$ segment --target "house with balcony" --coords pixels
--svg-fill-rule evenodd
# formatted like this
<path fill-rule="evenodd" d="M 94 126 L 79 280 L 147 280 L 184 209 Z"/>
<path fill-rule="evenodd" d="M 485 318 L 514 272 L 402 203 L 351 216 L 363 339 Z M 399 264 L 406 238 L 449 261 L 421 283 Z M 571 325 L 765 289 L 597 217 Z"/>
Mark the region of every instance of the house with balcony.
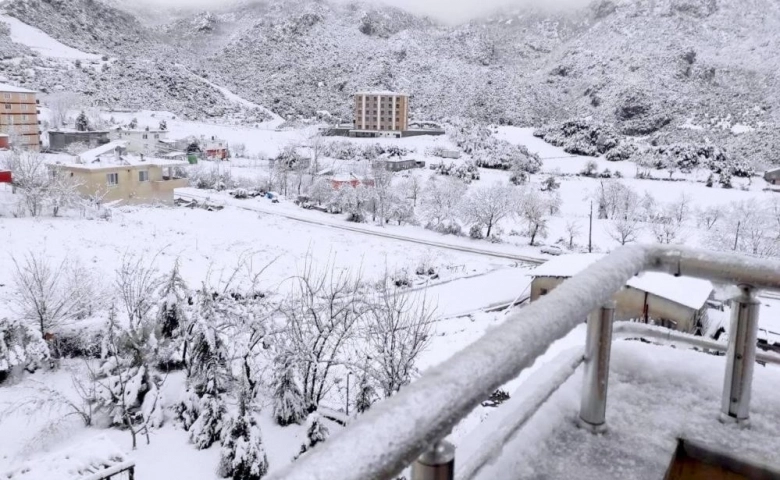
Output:
<path fill-rule="evenodd" d="M 69 177 L 76 183 L 79 193 L 84 196 L 96 198 L 103 202 L 117 201 L 126 204 L 142 204 L 159 203 L 171 205 L 174 199 L 174 189 L 188 186 L 188 180 L 178 175 L 178 171 L 190 164 L 185 160 L 169 160 L 152 157 L 141 154 L 136 155 L 127 151 L 127 143 L 123 141 L 115 141 L 81 154 L 72 162 L 64 162 L 60 161 L 50 164 L 50 168 L 54 169 L 60 174 Z"/>
<path fill-rule="evenodd" d="M 8 136 L 4 143 L 8 143 L 7 147 L 19 147 L 37 151 L 41 148 L 39 110 L 36 91 L 23 88 L 8 84 L 0 83 L 0 133 Z"/>

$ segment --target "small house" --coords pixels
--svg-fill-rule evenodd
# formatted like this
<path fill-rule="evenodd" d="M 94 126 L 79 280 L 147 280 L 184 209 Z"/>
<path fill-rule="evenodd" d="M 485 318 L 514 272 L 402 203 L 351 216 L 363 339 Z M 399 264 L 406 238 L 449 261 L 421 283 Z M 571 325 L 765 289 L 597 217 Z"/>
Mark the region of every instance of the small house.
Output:
<path fill-rule="evenodd" d="M 228 142 L 220 139 L 212 135 L 209 140 L 206 140 L 202 147 L 201 147 L 206 157 L 206 158 L 214 160 L 227 160 L 229 157 L 229 151 Z"/>
<path fill-rule="evenodd" d="M 443 157 L 441 158 L 458 159 L 462 156 L 461 155 L 460 151 L 456 150 L 450 150 L 444 149 L 439 152 L 438 151 L 438 156 Z"/>
<path fill-rule="evenodd" d="M 166 139 L 168 132 L 165 130 L 153 129 L 135 130 L 120 129 L 114 131 L 111 135 L 111 140 L 118 140 L 126 142 L 127 146 L 126 148 L 127 152 L 137 154 L 152 155 L 156 153 L 160 147 L 159 142 Z"/>
<path fill-rule="evenodd" d="M 156 203 L 173 204 L 174 189 L 188 186 L 188 180 L 177 175 L 177 169 L 188 165 L 187 161 L 162 159 L 127 153 L 126 142 L 116 141 L 83 153 L 70 163 L 59 162 L 48 164 L 51 169 L 72 179 L 81 195 L 97 197 L 106 202 L 117 201 L 127 204 L 137 204 Z"/>
<path fill-rule="evenodd" d="M 678 277 L 661 272 L 646 272 L 630 279 L 622 290 L 616 293 L 613 298 L 616 303 L 615 320 L 635 320 L 647 323 L 653 323 L 683 332 L 700 334 L 703 325 L 706 321 L 707 303 L 713 291 L 713 286 L 709 281 L 683 276 Z M 579 273 L 603 257 L 599 254 L 575 254 L 561 256 L 548 261 L 531 272 L 533 279 L 531 285 L 531 301 L 535 301 L 548 293 L 567 279 Z"/>
<path fill-rule="evenodd" d="M 388 171 L 395 172 L 417 168 L 419 163 L 413 159 L 386 158 L 375 161 L 375 166 L 386 169 Z"/>
<path fill-rule="evenodd" d="M 350 186 L 354 188 L 361 185 L 372 187 L 376 184 L 373 179 L 361 179 L 355 175 L 351 173 L 348 174 L 342 174 L 336 175 L 330 178 L 331 185 L 335 190 L 339 190 L 341 188 L 345 186 Z"/>
<path fill-rule="evenodd" d="M 780 168 L 774 168 L 769 170 L 765 171 L 764 175 L 764 179 L 769 183 L 773 185 L 777 185 L 780 184 Z"/>

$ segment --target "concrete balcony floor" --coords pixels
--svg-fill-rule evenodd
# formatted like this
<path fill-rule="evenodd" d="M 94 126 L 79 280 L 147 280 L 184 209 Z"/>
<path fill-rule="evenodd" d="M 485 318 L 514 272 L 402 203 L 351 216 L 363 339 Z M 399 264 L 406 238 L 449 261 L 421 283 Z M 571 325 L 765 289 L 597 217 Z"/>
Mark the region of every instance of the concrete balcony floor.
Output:
<path fill-rule="evenodd" d="M 502 450 L 494 461 L 481 470 L 477 479 L 592 479 L 596 480 L 663 479 L 675 451 L 679 437 L 691 439 L 723 449 L 738 457 L 778 467 L 780 463 L 780 367 L 755 365 L 751 404 L 750 428 L 719 421 L 725 362 L 725 357 L 665 346 L 650 345 L 636 341 L 616 341 L 612 349 L 607 414 L 608 432 L 598 436 L 577 427 L 582 367 L 567 381 Z"/>

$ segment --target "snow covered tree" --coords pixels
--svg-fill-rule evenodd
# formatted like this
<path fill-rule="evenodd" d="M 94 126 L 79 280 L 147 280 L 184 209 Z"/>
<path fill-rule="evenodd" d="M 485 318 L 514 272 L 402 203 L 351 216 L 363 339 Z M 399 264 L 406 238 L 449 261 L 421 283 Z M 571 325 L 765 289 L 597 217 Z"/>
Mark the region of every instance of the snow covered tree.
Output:
<path fill-rule="evenodd" d="M 581 227 L 578 221 L 574 220 L 569 220 L 566 224 L 565 228 L 568 238 L 568 245 L 569 249 L 572 249 L 574 245 L 574 241 L 576 237 L 580 234 Z"/>
<path fill-rule="evenodd" d="M 335 191 L 330 180 L 324 177 L 317 177 L 309 187 L 308 192 L 310 199 L 320 205 L 326 204 L 331 200 L 335 193 Z"/>
<path fill-rule="evenodd" d="M 621 216 L 613 220 L 607 230 L 608 235 L 622 245 L 636 241 L 641 230 L 641 225 L 637 216 L 631 215 L 633 216 Z"/>
<path fill-rule="evenodd" d="M 370 409 L 373 403 L 376 401 L 377 395 L 375 388 L 371 385 L 369 377 L 369 369 L 367 365 L 364 368 L 357 386 L 358 390 L 355 401 L 355 410 L 359 413 L 363 413 Z"/>
<path fill-rule="evenodd" d="M 167 123 L 165 119 L 161 119 L 159 123 L 159 130 L 163 131 L 167 131 L 168 127 L 167 128 Z"/>
<path fill-rule="evenodd" d="M 732 177 L 731 173 L 725 170 L 719 174 L 718 182 L 722 188 L 728 189 L 732 188 Z"/>
<path fill-rule="evenodd" d="M 398 186 L 392 190 L 388 198 L 388 205 L 386 213 L 388 220 L 397 222 L 399 226 L 404 222 L 410 222 L 414 220 L 414 207 L 409 197 L 406 196 L 406 192 L 403 186 Z"/>
<path fill-rule="evenodd" d="M 306 406 L 303 394 L 297 380 L 296 371 L 290 357 L 286 355 L 279 355 L 274 363 L 273 398 L 273 414 L 276 421 L 279 425 L 284 426 L 301 423 L 306 417 Z"/>
<path fill-rule="evenodd" d="M 556 177 L 551 175 L 545 179 L 542 183 L 542 191 L 551 191 L 556 190 L 560 188 L 560 182 L 556 178 Z"/>
<path fill-rule="evenodd" d="M 376 202 L 378 218 L 380 226 L 384 226 L 388 217 L 388 212 L 391 203 L 394 198 L 391 198 L 393 193 L 392 184 L 393 174 L 382 166 L 373 169 L 374 185 L 373 191 Z"/>
<path fill-rule="evenodd" d="M 529 188 L 523 194 L 521 200 L 518 204 L 519 214 L 523 219 L 526 225 L 527 234 L 530 238 L 529 245 L 533 245 L 537 237 L 546 238 L 548 231 L 547 224 L 548 220 L 549 210 L 544 194 L 533 188 Z"/>
<path fill-rule="evenodd" d="M 68 123 L 68 117 L 69 111 L 75 108 L 82 101 L 77 94 L 66 92 L 61 93 L 51 94 L 44 101 L 45 105 L 49 108 L 52 114 L 52 119 L 54 128 L 57 129 Z"/>
<path fill-rule="evenodd" d="M 221 477 L 236 480 L 261 480 L 268 472 L 268 463 L 262 440 L 260 428 L 252 414 L 245 408 L 241 408 L 237 417 L 231 423 L 222 442 L 218 472 Z"/>
<path fill-rule="evenodd" d="M 157 321 L 160 332 L 160 341 L 158 357 L 160 365 L 165 368 L 180 368 L 184 363 L 186 329 L 189 325 L 187 312 L 190 306 L 191 295 L 187 286 L 179 271 L 179 263 L 177 259 L 171 272 L 165 279 L 159 292 L 160 304 L 157 311 Z"/>
<path fill-rule="evenodd" d="M 295 457 L 296 459 L 312 449 L 318 444 L 326 441 L 330 434 L 328 429 L 324 424 L 320 414 L 314 413 L 307 418 L 307 439 L 301 446 L 299 454 Z"/>
<path fill-rule="evenodd" d="M 89 121 L 86 113 L 82 110 L 77 117 L 75 122 L 76 130 L 84 132 L 89 129 Z"/>
<path fill-rule="evenodd" d="M 157 317 L 155 310 L 158 305 L 158 289 L 163 285 L 163 279 L 156 266 L 156 255 L 147 264 L 146 257 L 139 255 L 126 254 L 121 258 L 121 263 L 116 272 L 115 284 L 126 321 L 123 324 L 122 341 L 124 345 L 124 353 L 133 355 L 133 366 L 152 365 L 158 353 L 159 332 L 157 326 Z"/>
<path fill-rule="evenodd" d="M 79 204 L 81 199 L 78 188 L 80 185 L 77 181 L 60 170 L 51 170 L 47 195 L 49 203 L 52 209 L 52 213 L 54 217 L 58 216 L 61 210 L 70 208 Z"/>
<path fill-rule="evenodd" d="M 460 207 L 468 187 L 462 181 L 452 178 L 437 179 L 436 177 L 432 177 L 427 182 L 421 202 L 421 213 L 427 224 L 428 228 L 436 229 L 442 227 L 448 228 L 451 225 L 456 225 L 460 212 Z"/>
<path fill-rule="evenodd" d="M 378 293 L 366 318 L 365 332 L 367 349 L 365 356 L 372 359 L 367 365 L 370 374 L 378 384 L 386 398 L 392 396 L 411 381 L 411 377 L 415 370 L 415 364 L 419 356 L 430 343 L 434 311 L 425 298 L 413 297 L 389 286 L 391 282 L 385 281 L 382 290 Z"/>
<path fill-rule="evenodd" d="M 302 268 L 292 280 L 290 292 L 279 308 L 287 326 L 283 347 L 299 371 L 307 411 L 313 411 L 334 383 L 333 377 L 334 367 L 348 361 L 346 349 L 354 337 L 368 306 L 364 300 L 364 286 L 360 276 L 348 271 L 340 271 L 330 262 L 322 267 L 316 268 L 308 256 Z"/>
<path fill-rule="evenodd" d="M 75 264 L 67 260 L 53 266 L 45 256 L 29 253 L 22 260 L 12 259 L 14 266 L 15 294 L 11 299 L 18 313 L 22 318 L 37 326 L 41 336 L 56 332 L 63 326 L 79 318 L 83 312 L 82 307 L 90 301 L 89 297 L 95 293 L 90 289 L 80 288 L 82 283 L 89 283 L 88 272 L 75 270 Z"/>
<path fill-rule="evenodd" d="M 516 164 L 512 167 L 509 181 L 514 185 L 523 185 L 527 183 L 529 179 L 529 174 L 518 164 Z"/>
<path fill-rule="evenodd" d="M 129 122 L 128 127 L 129 129 L 133 130 L 137 128 L 138 126 L 138 120 L 135 118 L 134 118 Z"/>
<path fill-rule="evenodd" d="M 36 217 L 42 213 L 47 201 L 51 179 L 44 157 L 36 152 L 30 151 L 16 151 L 5 159 L 5 168 L 12 172 L 15 187 L 21 191 L 24 204 L 30 215 Z"/>
<path fill-rule="evenodd" d="M 498 183 L 488 187 L 473 189 L 463 202 L 462 209 L 463 218 L 467 222 L 487 229 L 486 237 L 490 237 L 492 229 L 501 221 L 516 214 L 519 199 L 516 189 L 510 186 Z"/>
<path fill-rule="evenodd" d="M 404 179 L 401 183 L 400 187 L 400 191 L 405 193 L 407 198 L 411 199 L 413 208 L 417 207 L 418 198 L 419 198 L 423 190 L 423 186 L 421 180 L 417 175 L 411 174 L 410 176 Z"/>

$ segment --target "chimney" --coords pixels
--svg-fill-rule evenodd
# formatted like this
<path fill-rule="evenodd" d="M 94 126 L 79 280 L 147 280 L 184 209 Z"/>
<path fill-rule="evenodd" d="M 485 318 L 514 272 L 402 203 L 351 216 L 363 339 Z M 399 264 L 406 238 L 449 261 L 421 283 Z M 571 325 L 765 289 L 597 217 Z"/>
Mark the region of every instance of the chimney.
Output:
<path fill-rule="evenodd" d="M 121 149 L 118 145 L 114 150 L 116 163 L 120 163 L 121 161 Z"/>
<path fill-rule="evenodd" d="M 144 155 L 142 152 L 140 155 L 140 161 L 143 162 L 145 161 L 144 156 Z"/>

